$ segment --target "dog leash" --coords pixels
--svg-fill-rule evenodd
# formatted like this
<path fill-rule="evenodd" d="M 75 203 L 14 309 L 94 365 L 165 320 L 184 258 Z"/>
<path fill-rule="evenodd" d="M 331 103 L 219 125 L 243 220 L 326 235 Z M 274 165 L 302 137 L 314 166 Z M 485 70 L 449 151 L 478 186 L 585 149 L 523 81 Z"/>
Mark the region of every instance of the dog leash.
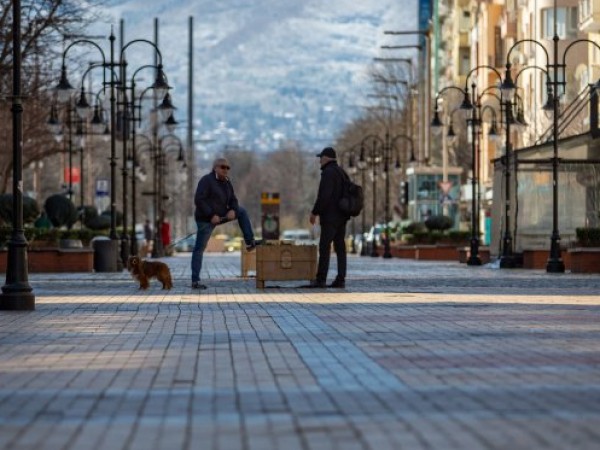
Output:
<path fill-rule="evenodd" d="M 188 235 L 181 238 L 168 245 L 167 248 L 171 247 L 184 240 L 196 234 L 196 232 L 193 232 L 189 234 Z M 226 218 L 228 217 L 220 217 L 221 220 L 219 224 L 223 224 L 231 221 L 233 221 Z"/>
<path fill-rule="evenodd" d="M 188 235 L 176 240 L 167 246 L 168 247 L 166 248 L 171 247 L 184 240 L 196 234 L 196 232 L 193 232 L 189 234 Z"/>

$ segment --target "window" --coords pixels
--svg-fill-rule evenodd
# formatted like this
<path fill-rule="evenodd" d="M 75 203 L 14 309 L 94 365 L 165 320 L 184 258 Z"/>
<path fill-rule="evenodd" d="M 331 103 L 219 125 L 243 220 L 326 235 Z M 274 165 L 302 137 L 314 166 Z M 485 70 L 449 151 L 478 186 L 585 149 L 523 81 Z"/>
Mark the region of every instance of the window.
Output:
<path fill-rule="evenodd" d="M 495 27 L 494 32 L 494 67 L 504 67 L 503 55 L 505 54 L 503 47 L 503 40 L 501 34 L 501 27 Z"/>
<path fill-rule="evenodd" d="M 471 28 L 471 15 L 469 10 L 463 9 L 460 16 L 459 23 L 459 31 L 462 32 L 469 32 Z"/>
<path fill-rule="evenodd" d="M 469 72 L 471 67 L 470 60 L 470 49 L 468 48 L 461 48 L 459 51 L 459 75 L 465 75 Z"/>
<path fill-rule="evenodd" d="M 578 16 L 577 7 L 557 7 L 556 12 L 556 32 L 561 39 L 570 38 L 574 38 L 577 36 L 578 26 Z M 542 30 L 543 38 L 548 39 L 552 39 L 554 35 L 554 29 L 555 17 L 554 8 L 546 8 L 542 10 Z"/>

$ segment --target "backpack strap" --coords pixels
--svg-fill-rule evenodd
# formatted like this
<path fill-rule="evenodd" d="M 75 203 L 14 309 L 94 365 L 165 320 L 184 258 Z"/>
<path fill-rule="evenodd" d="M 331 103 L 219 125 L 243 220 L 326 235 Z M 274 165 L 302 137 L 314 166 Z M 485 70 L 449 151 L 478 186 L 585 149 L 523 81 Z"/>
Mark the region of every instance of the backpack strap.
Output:
<path fill-rule="evenodd" d="M 345 184 L 346 183 L 350 181 L 350 179 L 346 172 L 345 172 L 343 168 L 338 165 L 336 165 L 338 171 L 342 177 L 342 178 Z"/>

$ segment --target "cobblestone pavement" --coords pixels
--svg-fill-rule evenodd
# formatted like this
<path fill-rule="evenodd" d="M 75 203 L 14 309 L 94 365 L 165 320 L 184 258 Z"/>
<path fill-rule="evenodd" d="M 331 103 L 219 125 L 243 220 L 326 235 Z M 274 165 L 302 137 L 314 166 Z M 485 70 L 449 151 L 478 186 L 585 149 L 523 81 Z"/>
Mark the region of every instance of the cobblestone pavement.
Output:
<path fill-rule="evenodd" d="M 506 270 L 443 263 L 351 257 L 346 290 L 306 290 L 294 288 L 303 282 L 270 282 L 263 291 L 255 289 L 254 280 L 239 279 L 239 255 L 208 255 L 202 280 L 210 287 L 201 293 L 190 288 L 189 254 L 166 259 L 175 277 L 175 288 L 167 293 L 155 281 L 147 292 L 140 292 L 127 274 L 30 274 L 36 298 L 35 312 L 0 312 L 0 449 L 207 449 L 211 450 L 322 449 L 600 449 L 600 275 L 548 274 L 542 271 Z"/>

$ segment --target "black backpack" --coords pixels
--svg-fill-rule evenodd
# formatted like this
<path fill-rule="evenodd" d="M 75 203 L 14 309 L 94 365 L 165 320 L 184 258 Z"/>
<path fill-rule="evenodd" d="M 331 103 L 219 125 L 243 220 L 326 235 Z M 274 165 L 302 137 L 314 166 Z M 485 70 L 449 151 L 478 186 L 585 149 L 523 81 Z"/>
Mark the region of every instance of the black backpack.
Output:
<path fill-rule="evenodd" d="M 360 214 L 364 206 L 364 197 L 363 188 L 359 185 L 351 181 L 349 177 L 341 167 L 340 169 L 343 179 L 343 188 L 342 197 L 340 198 L 338 206 L 341 211 L 351 217 L 355 217 Z"/>

